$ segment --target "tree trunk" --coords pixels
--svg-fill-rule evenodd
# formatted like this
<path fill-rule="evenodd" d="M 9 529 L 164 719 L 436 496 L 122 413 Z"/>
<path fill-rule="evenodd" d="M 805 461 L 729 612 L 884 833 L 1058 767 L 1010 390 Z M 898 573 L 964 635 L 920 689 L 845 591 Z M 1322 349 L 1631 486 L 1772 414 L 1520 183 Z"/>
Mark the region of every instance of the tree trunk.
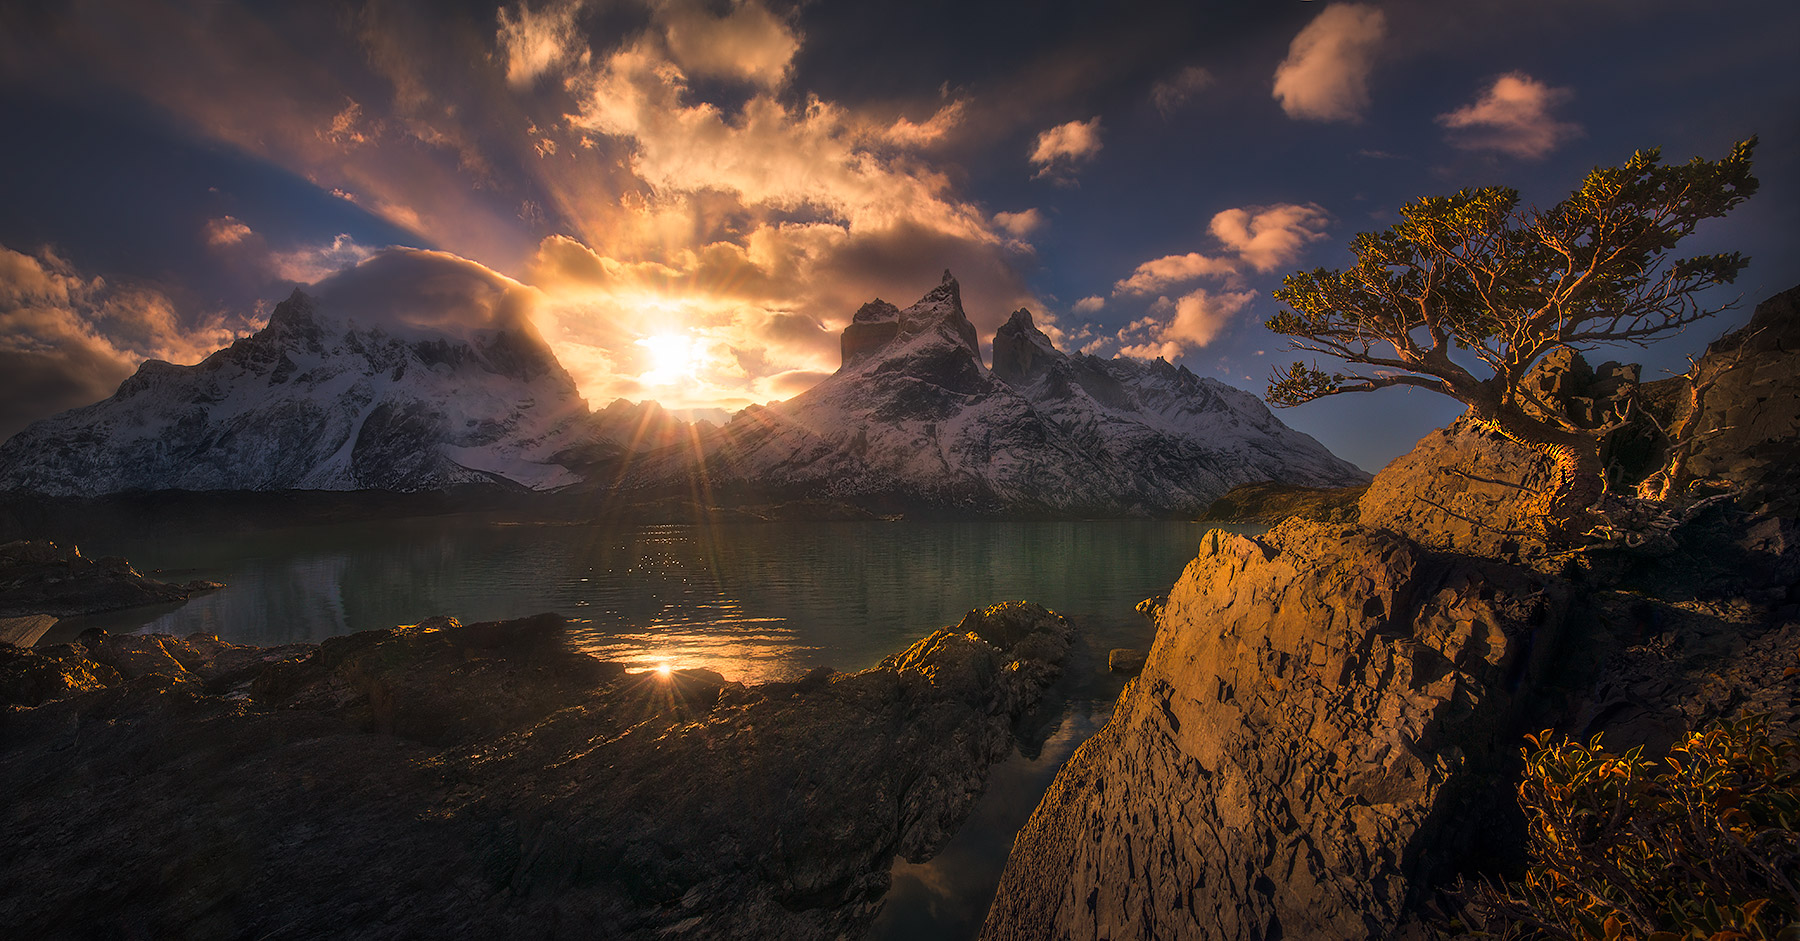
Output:
<path fill-rule="evenodd" d="M 1596 432 L 1571 431 L 1530 416 L 1516 406 L 1492 407 L 1493 417 L 1484 419 L 1487 425 L 1514 442 L 1544 453 L 1554 461 L 1558 475 L 1556 484 L 1544 498 L 1539 510 L 1546 535 L 1554 542 L 1573 542 L 1585 529 L 1581 520 L 1587 510 L 1599 503 L 1605 492 L 1605 468 L 1601 458 L 1601 436 Z"/>

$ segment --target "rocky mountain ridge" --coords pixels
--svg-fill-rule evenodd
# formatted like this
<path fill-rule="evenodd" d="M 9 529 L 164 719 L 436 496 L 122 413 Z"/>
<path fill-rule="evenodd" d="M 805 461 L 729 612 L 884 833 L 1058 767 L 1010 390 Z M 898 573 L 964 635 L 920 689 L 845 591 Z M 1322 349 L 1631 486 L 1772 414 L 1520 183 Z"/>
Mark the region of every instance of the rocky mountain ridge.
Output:
<path fill-rule="evenodd" d="M 719 430 L 640 461 L 619 479 L 622 490 L 689 493 L 701 485 L 719 494 L 823 498 L 984 514 L 1107 515 L 1175 515 L 1196 513 L 1235 484 L 1266 480 L 1328 486 L 1361 483 L 1367 476 L 1314 441 L 1280 423 L 1255 396 L 1159 360 L 1149 363 L 1063 354 L 1021 308 L 996 333 L 993 369 L 983 366 L 974 329 L 963 310 L 958 282 L 946 271 L 942 283 L 906 309 L 877 299 L 859 310 L 842 337 L 843 363 L 837 373 L 789 401 L 747 409 Z"/>
<path fill-rule="evenodd" d="M 149 490 L 441 490 L 468 483 L 546 490 L 575 482 L 576 476 L 554 460 L 559 452 L 583 440 L 588 411 L 571 378 L 527 319 L 499 301 L 480 326 L 358 317 L 360 286 L 324 283 L 321 298 L 297 290 L 275 308 L 266 327 L 188 367 L 148 360 L 107 400 L 39 421 L 0 445 L 0 489 L 79 496 Z M 378 257 L 365 265 L 431 264 L 439 278 L 468 278 L 457 290 L 502 295 L 513 286 L 488 284 L 496 275 L 473 276 L 424 252 Z M 356 271 L 365 280 L 381 273 Z"/>
<path fill-rule="evenodd" d="M 1191 516 L 1235 484 L 1269 480 L 1325 486 L 1359 483 L 1367 476 L 1277 420 L 1256 397 L 1160 360 L 1151 363 L 1065 354 L 1019 309 L 995 336 L 993 370 L 985 366 L 953 276 L 904 310 L 879 299 L 863 305 L 842 334 L 843 365 L 834 375 L 790 401 L 746 409 L 722 427 L 684 422 L 655 404 L 618 401 L 593 413 L 512 295 L 520 286 L 430 252 L 399 252 L 378 257 L 279 304 L 266 327 L 191 367 L 148 361 L 109 400 L 42 420 L 0 446 L 0 490 L 71 496 L 143 491 L 442 490 L 467 486 L 599 494 L 607 508 L 702 494 L 721 505 L 849 504 L 867 510 L 976 512 L 988 515 Z M 424 267 L 418 297 L 396 296 L 367 268 Z M 435 313 L 457 291 L 483 299 L 476 316 Z"/>

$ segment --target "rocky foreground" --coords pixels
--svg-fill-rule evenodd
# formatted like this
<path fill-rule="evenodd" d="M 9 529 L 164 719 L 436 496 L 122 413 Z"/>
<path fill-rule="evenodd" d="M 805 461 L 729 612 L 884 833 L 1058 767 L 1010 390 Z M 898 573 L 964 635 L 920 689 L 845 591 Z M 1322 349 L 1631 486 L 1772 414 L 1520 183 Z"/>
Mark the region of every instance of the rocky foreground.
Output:
<path fill-rule="evenodd" d="M 0 646 L 0 820 L 9 848 L 0 861 L 0 922 L 13 937 L 235 937 L 828 938 L 859 935 L 876 912 L 894 856 L 927 859 L 958 825 L 1060 667 L 1071 642 L 1066 621 L 1037 605 L 1011 603 L 980 609 L 869 670 L 847 674 L 820 669 L 795 682 L 747 687 L 702 670 L 636 674 L 569 649 L 559 617 L 464 625 L 449 619 L 270 650 L 224 644 L 211 637 L 86 634 L 79 643 L 31 649 Z"/>
<path fill-rule="evenodd" d="M 1609 444 L 1616 492 L 1640 478 L 1680 495 L 1669 505 L 1614 501 L 1606 510 L 1635 536 L 1561 553 L 1532 537 L 1526 492 L 1551 480 L 1547 458 L 1461 422 L 1428 437 L 1374 480 L 1351 524 L 1292 519 L 1258 539 L 1214 531 L 1155 612 L 1159 630 L 1142 674 L 1123 691 L 1112 721 L 1071 756 L 1015 843 L 983 939 L 1373 939 L 1426 937 L 1457 876 L 1515 876 L 1524 868 L 1525 832 L 1514 795 L 1524 734 L 1546 728 L 1654 756 L 1707 720 L 1763 713 L 1777 733 L 1800 736 L 1800 509 L 1793 478 L 1800 461 L 1800 288 L 1764 302 L 1747 328 L 1719 340 L 1680 388 L 1637 386 L 1635 368 L 1566 359 L 1542 375 L 1544 399 L 1597 422 L 1629 405 L 1650 418 Z"/>

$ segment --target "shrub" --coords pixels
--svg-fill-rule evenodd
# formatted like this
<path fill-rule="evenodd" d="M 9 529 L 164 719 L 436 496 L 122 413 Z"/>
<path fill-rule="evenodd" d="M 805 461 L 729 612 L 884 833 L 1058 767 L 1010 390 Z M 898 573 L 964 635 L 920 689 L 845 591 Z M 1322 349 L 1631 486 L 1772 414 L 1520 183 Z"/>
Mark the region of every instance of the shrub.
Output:
<path fill-rule="evenodd" d="M 1518 794 L 1527 819 L 1529 864 L 1522 883 L 1486 883 L 1460 894 L 1466 905 L 1494 930 L 1475 934 L 1505 938 L 1553 938 L 1577 941 L 1800 941 L 1800 751 L 1793 741 L 1772 737 L 1764 716 L 1717 722 L 1688 736 L 1660 763 L 1644 759 L 1640 747 L 1619 755 L 1604 750 L 1598 735 L 1585 744 L 1570 740 L 1553 741 L 1549 731 L 1533 737 Z"/>

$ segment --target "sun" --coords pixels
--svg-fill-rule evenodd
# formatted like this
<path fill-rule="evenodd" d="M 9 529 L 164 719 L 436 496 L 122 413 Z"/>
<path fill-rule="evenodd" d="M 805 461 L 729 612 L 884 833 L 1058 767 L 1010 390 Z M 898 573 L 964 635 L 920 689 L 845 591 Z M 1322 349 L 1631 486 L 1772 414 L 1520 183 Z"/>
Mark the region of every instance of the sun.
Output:
<path fill-rule="evenodd" d="M 637 344 L 646 348 L 651 368 L 640 376 L 640 380 L 650 385 L 669 385 L 682 379 L 696 377 L 703 360 L 704 346 L 700 338 L 690 335 L 658 335 L 638 339 Z"/>

